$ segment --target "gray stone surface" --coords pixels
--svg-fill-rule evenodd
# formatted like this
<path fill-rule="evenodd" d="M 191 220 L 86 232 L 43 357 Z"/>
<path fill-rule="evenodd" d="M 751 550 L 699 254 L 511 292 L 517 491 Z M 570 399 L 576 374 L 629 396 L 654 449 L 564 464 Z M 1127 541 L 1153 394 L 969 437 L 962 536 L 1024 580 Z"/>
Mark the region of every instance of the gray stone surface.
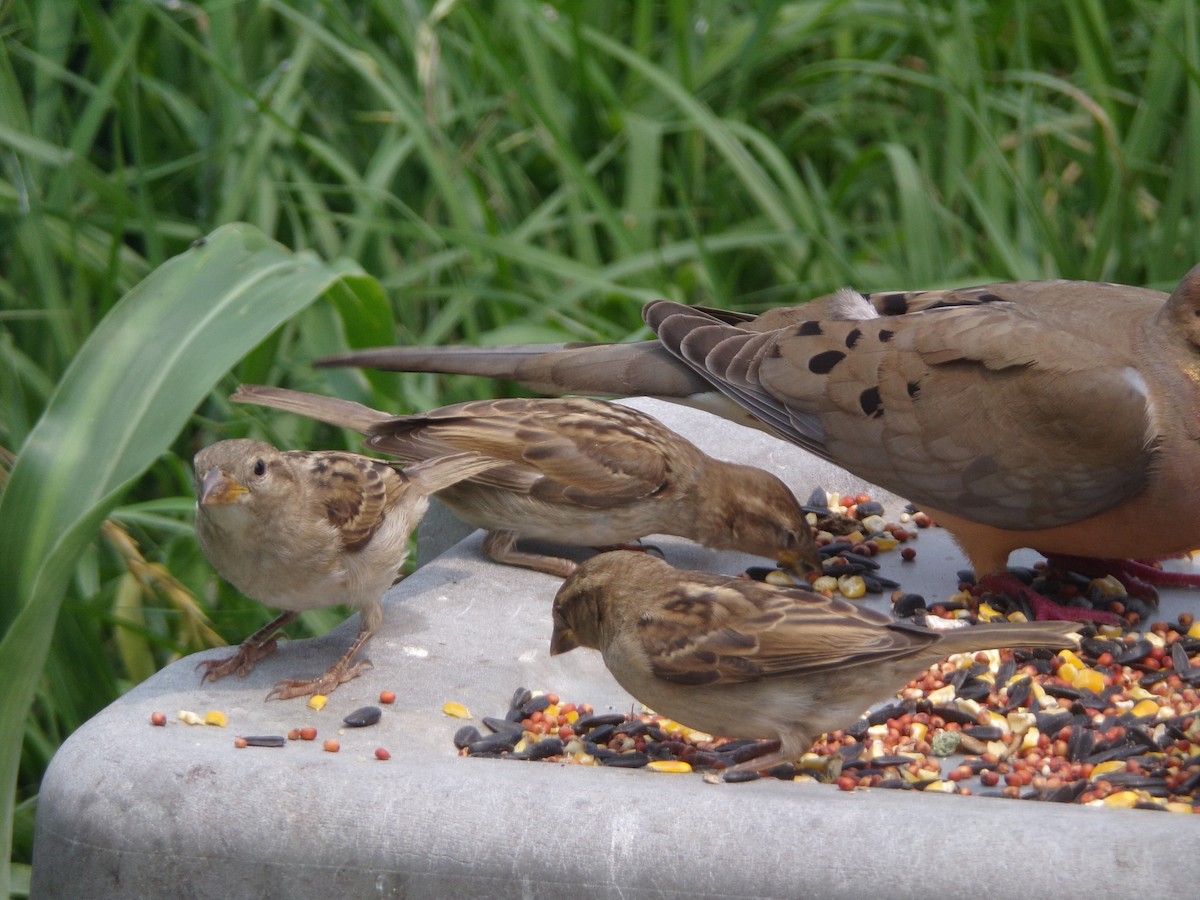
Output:
<path fill-rule="evenodd" d="M 763 781 L 739 785 L 707 785 L 698 776 L 457 758 L 450 738 L 463 723 L 440 712 L 446 700 L 462 701 L 476 717 L 502 715 L 517 686 L 545 689 L 603 708 L 626 710 L 632 705 L 592 651 L 580 650 L 552 659 L 547 652 L 555 578 L 482 560 L 478 532 L 430 561 L 391 592 L 384 627 L 367 648 L 376 668 L 333 693 L 325 710 L 313 711 L 301 700 L 263 702 L 276 679 L 319 673 L 351 640 L 358 623 L 352 619 L 322 638 L 287 644 L 246 678 L 199 686 L 195 656 L 168 667 L 86 723 L 62 746 L 46 775 L 38 807 L 33 879 L 34 897 L 367 897 L 371 896 L 606 897 L 680 896 L 697 897 L 1125 897 L 1151 888 L 1157 896 L 1192 896 L 1200 877 L 1200 817 L 880 790 L 844 793 L 831 786 Z M 804 497 L 817 482 L 830 489 L 859 489 L 860 481 L 770 438 L 652 401 L 638 402 L 711 452 L 776 470 Z M 943 532 L 925 531 L 914 564 L 885 556 L 887 570 L 910 590 L 945 597 L 963 560 Z M 733 572 L 757 561 L 737 554 L 713 554 L 674 539 L 657 541 L 675 565 Z M 233 749 L 234 735 L 279 734 L 310 723 L 320 729 L 317 742 L 290 742 L 281 749 Z M 376 727 L 341 732 L 341 718 L 388 688 L 399 694 Z M 186 726 L 175 717 L 179 709 L 226 712 L 229 728 Z M 1196 606 L 1193 598 L 1173 593 L 1163 614 Z M 168 713 L 167 728 L 148 725 L 155 710 Z M 327 736 L 342 741 L 339 754 L 322 752 Z M 379 745 L 392 751 L 387 763 L 372 758 Z"/>

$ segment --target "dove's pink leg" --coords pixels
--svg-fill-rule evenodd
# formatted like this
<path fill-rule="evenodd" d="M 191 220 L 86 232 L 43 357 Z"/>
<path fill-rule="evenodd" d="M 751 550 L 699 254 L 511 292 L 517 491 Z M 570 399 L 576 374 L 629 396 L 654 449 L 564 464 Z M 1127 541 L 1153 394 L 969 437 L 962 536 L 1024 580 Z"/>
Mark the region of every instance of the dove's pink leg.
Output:
<path fill-rule="evenodd" d="M 1158 607 L 1159 598 L 1154 586 L 1173 587 L 1200 587 L 1200 574 L 1192 574 L 1166 571 L 1153 564 L 1154 560 L 1105 559 L 1065 556 L 1047 556 L 1048 563 L 1055 568 L 1079 573 L 1094 578 L 1112 575 L 1124 586 L 1129 594 L 1145 600 L 1152 606 Z"/>
<path fill-rule="evenodd" d="M 1064 606 L 1036 592 L 1010 573 L 1000 573 L 983 578 L 976 586 L 976 593 L 992 593 L 1024 598 L 1028 602 L 1037 621 L 1088 621 L 1109 624 L 1125 624 L 1124 620 L 1112 613 L 1095 610 Z"/>

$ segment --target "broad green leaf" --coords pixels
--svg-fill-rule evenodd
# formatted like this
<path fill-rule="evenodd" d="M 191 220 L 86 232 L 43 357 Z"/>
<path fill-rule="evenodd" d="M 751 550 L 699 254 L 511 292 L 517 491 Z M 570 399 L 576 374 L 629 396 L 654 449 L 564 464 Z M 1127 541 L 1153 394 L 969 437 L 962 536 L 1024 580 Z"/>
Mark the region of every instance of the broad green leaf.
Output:
<path fill-rule="evenodd" d="M 128 486 L 169 447 L 203 398 L 235 363 L 282 324 L 328 291 L 375 296 L 374 284 L 351 264 L 324 264 L 309 253 L 294 254 L 248 225 L 225 226 L 157 269 L 115 306 L 79 350 L 19 453 L 0 504 L 0 671 L 7 689 L 0 693 L 0 735 L 21 735 L 74 562 Z M 3 841 L 0 889 L 7 892 L 15 778 L 21 749 L 20 740 L 0 741 L 0 835 Z"/>

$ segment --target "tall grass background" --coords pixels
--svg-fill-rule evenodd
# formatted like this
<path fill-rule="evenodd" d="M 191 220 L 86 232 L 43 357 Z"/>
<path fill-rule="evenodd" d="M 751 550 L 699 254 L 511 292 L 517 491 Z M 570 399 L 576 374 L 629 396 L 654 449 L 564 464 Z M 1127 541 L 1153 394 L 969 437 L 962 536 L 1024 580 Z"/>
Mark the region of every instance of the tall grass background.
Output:
<path fill-rule="evenodd" d="M 1054 277 L 1120 281 L 1168 289 L 1200 256 L 1200 34 L 1194 0 L 830 0 L 703 2 L 228 0 L 203 3 L 0 0 L 0 446 L 5 460 L 54 456 L 29 440 L 71 364 L 119 300 L 155 272 L 171 285 L 144 303 L 168 307 L 179 290 L 222 292 L 219 273 L 202 267 L 189 279 L 159 268 L 223 225 L 239 221 L 356 279 L 339 301 L 324 281 L 284 324 L 263 319 L 246 346 L 218 370 L 156 387 L 188 423 L 141 433 L 134 448 L 147 458 L 113 495 L 67 560 L 58 599 L 0 595 L 0 626 L 10 638 L 21 613 L 41 617 L 48 649 L 0 657 L 0 685 L 27 678 L 31 692 L 0 708 L 0 729 L 12 866 L 0 879 L 17 895 L 27 888 L 38 782 L 55 748 L 86 718 L 173 658 L 253 632 L 271 613 L 219 582 L 192 538 L 190 454 L 217 438 L 256 434 L 290 447 L 356 445 L 347 433 L 229 405 L 223 398 L 238 381 L 284 383 L 406 412 L 508 389 L 454 378 L 312 371 L 309 361 L 348 344 L 621 340 L 643 336 L 638 307 L 655 296 L 751 310 L 801 302 L 847 284 L 866 291 Z M 10 533 L 42 515 L 34 478 L 0 509 Z M 106 398 L 58 408 L 76 416 L 132 417 L 122 387 Z M 77 471 L 131 450 L 100 443 L 64 448 Z M 163 356 L 185 336 L 158 329 L 143 333 L 147 359 Z M 298 634 L 325 631 L 343 613 L 327 610 L 304 615 Z M 197 330 L 197 351 L 231 349 L 227 338 Z M 32 548 L 14 563 L 41 565 L 46 553 Z M 124 365 L 99 353 L 98 369 Z"/>

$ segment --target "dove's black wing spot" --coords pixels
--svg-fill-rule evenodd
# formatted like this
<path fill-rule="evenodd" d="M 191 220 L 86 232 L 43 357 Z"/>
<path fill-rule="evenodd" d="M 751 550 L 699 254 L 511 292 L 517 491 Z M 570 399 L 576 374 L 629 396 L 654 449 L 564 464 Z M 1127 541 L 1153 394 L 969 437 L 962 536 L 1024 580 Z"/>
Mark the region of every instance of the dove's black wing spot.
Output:
<path fill-rule="evenodd" d="M 817 354 L 810 358 L 809 363 L 809 368 L 812 373 L 821 375 L 827 374 L 839 363 L 845 358 L 846 354 L 843 352 L 835 350 L 829 350 Z"/>

